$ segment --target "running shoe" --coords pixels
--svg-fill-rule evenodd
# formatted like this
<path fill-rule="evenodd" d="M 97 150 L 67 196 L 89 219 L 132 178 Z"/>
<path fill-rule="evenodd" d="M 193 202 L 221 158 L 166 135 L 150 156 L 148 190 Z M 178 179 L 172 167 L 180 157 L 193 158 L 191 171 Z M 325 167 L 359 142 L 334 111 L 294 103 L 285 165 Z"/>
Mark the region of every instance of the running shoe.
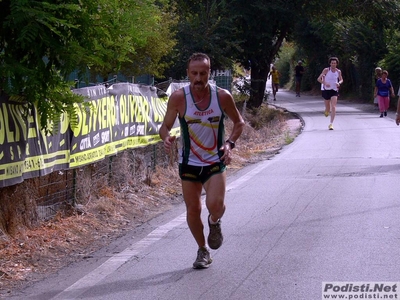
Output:
<path fill-rule="evenodd" d="M 206 247 L 201 247 L 198 249 L 197 256 L 197 257 L 194 263 L 193 264 L 193 268 L 196 269 L 201 269 L 208 268 L 212 262 L 209 251 L 208 250 Z"/>
<path fill-rule="evenodd" d="M 208 240 L 208 244 L 211 249 L 218 249 L 222 244 L 223 240 L 223 236 L 221 230 L 221 220 L 217 220 L 219 221 L 215 224 L 211 224 L 210 221 L 210 214 L 208 217 L 209 231 Z"/>
<path fill-rule="evenodd" d="M 334 130 L 333 125 L 331 124 L 328 126 L 329 130 Z"/>
<path fill-rule="evenodd" d="M 380 116 L 380 118 L 383 118 L 383 113 L 381 113 Z"/>
<path fill-rule="evenodd" d="M 328 117 L 329 116 L 329 112 L 327 111 L 324 112 L 325 117 Z"/>
<path fill-rule="evenodd" d="M 386 118 L 387 115 L 387 111 L 384 111 L 384 115 Z"/>

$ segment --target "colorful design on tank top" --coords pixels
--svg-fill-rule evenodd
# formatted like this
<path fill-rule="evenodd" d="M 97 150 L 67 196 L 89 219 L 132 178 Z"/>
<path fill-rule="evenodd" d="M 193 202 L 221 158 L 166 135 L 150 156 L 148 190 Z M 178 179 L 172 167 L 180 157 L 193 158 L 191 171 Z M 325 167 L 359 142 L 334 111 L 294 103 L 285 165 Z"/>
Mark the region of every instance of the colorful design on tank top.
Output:
<path fill-rule="evenodd" d="M 180 153 L 179 162 L 185 164 L 196 166 L 203 166 L 213 164 L 220 161 L 222 154 L 220 150 L 224 140 L 224 114 L 220 106 L 217 91 L 217 87 L 213 85 L 209 85 L 210 91 L 210 102 L 207 108 L 203 110 L 199 109 L 196 104 L 190 90 L 190 86 L 183 87 L 184 91 L 186 107 L 184 115 L 179 119 L 181 127 L 182 141 L 182 148 Z"/>

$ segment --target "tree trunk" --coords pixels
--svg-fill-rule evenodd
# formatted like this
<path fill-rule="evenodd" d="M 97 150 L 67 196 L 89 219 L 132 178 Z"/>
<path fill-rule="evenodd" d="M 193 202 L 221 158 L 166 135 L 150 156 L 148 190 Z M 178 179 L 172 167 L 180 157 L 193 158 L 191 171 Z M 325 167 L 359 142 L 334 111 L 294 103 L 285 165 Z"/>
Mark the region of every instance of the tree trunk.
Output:
<path fill-rule="evenodd" d="M 251 82 L 250 97 L 248 102 L 247 105 L 248 108 L 256 108 L 260 107 L 263 101 L 265 95 L 266 83 L 267 78 L 269 71 L 269 66 L 268 68 L 264 67 L 254 68 L 252 66 L 251 73 Z"/>
<path fill-rule="evenodd" d="M 359 70 L 360 78 L 360 87 L 359 85 L 361 99 L 362 99 L 364 103 L 369 103 L 373 102 L 373 98 L 374 85 L 375 82 L 373 78 L 374 78 L 373 72 L 374 70 L 374 65 L 367 61 L 365 62 L 360 62 Z"/>

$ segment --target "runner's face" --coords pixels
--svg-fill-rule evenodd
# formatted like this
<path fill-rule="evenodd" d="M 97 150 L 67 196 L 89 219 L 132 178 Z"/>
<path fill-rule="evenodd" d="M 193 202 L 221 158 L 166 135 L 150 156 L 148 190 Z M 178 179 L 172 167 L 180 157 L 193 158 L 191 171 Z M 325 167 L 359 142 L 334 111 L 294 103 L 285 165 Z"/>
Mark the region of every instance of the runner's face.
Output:
<path fill-rule="evenodd" d="M 192 89 L 201 90 L 207 87 L 210 71 L 210 66 L 208 60 L 204 59 L 205 60 L 197 61 L 191 61 L 188 67 L 187 71 L 187 75 L 190 81 Z"/>
<path fill-rule="evenodd" d="M 336 68 L 337 66 L 337 61 L 336 60 L 332 60 L 330 63 L 330 65 L 332 68 Z"/>

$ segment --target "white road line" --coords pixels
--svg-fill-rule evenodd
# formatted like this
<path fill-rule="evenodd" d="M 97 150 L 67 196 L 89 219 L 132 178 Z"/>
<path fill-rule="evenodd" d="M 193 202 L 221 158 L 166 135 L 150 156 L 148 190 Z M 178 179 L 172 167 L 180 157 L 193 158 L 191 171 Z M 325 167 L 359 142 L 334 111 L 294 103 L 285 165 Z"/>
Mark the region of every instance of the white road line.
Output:
<path fill-rule="evenodd" d="M 122 265 L 137 255 L 152 244 L 158 241 L 176 227 L 186 222 L 186 212 L 176 218 L 152 231 L 145 238 L 130 246 L 121 252 L 112 256 L 101 265 L 55 296 L 50 300 L 70 300 L 75 299 L 118 269 Z M 266 167 L 267 164 L 262 163 L 257 167 L 231 183 L 227 187 L 227 191 L 236 188 L 245 182 L 249 180 L 256 174 Z M 203 209 L 205 209 L 204 198 L 203 196 Z"/>
<path fill-rule="evenodd" d="M 174 228 L 180 225 L 186 221 L 186 213 L 179 216 L 168 223 L 159 227 L 151 232 L 143 239 L 132 245 L 121 252 L 112 256 L 101 265 L 55 296 L 50 299 L 59 300 L 75 299 L 80 295 L 114 272 L 122 265 L 137 255 L 149 246 L 162 238 Z"/>

